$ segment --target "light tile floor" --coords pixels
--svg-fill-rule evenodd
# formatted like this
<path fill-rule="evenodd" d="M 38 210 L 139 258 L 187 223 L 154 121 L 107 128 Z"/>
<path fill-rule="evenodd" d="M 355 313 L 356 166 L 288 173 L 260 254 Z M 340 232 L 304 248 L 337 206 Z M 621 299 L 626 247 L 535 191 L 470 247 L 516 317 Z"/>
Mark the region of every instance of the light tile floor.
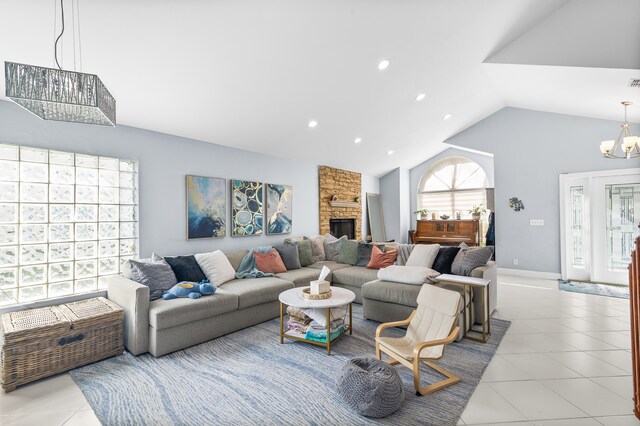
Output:
<path fill-rule="evenodd" d="M 513 321 L 461 418 L 460 425 L 552 425 L 556 426 L 609 425 L 640 425 L 633 414 L 630 341 L 629 300 L 558 291 L 557 281 L 509 276 L 499 276 L 498 307 L 493 317 Z"/>
<path fill-rule="evenodd" d="M 461 425 L 491 424 L 506 425 L 585 426 L 597 425 L 618 426 L 640 424 L 632 414 L 632 393 L 628 300 L 558 291 L 556 281 L 506 276 L 500 276 L 499 281 L 499 307 L 493 316 L 512 321 L 512 325 L 485 373 L 462 416 Z M 8 395 L 0 392 L 0 425 L 73 425 L 89 426 L 100 424 L 80 390 L 67 373 L 21 387 Z"/>

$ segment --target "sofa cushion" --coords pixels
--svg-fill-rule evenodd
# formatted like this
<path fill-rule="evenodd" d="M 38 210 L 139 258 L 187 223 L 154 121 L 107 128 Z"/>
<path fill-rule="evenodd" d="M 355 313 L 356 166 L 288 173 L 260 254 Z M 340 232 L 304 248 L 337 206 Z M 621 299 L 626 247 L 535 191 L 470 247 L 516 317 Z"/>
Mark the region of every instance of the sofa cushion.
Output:
<path fill-rule="evenodd" d="M 276 274 L 276 277 L 292 282 L 298 287 L 310 285 L 310 281 L 318 279 L 320 272 L 319 270 L 314 268 L 307 267 Z M 326 280 L 331 282 L 331 272 Z"/>
<path fill-rule="evenodd" d="M 353 266 L 346 268 L 340 269 L 333 272 L 333 277 L 332 282 L 348 286 L 361 287 L 364 283 L 378 279 L 377 278 L 377 274 L 378 270 L 374 269 L 370 269 L 362 267 Z"/>
<path fill-rule="evenodd" d="M 404 266 L 421 266 L 429 268 L 432 268 L 435 259 L 439 251 L 440 245 L 438 244 L 416 244 L 412 250 Z"/>
<path fill-rule="evenodd" d="M 398 251 L 397 249 L 389 249 L 385 248 L 384 252 L 375 245 L 372 250 L 371 259 L 365 267 L 372 269 L 379 269 L 391 266 L 395 263 L 397 257 Z"/>
<path fill-rule="evenodd" d="M 418 285 L 420 286 L 425 283 L 434 282 L 434 278 L 441 274 L 436 271 L 426 267 L 414 266 L 401 266 L 393 265 L 379 270 L 377 274 L 377 278 L 384 281 L 403 283 L 403 284 Z"/>
<path fill-rule="evenodd" d="M 324 266 L 326 266 L 333 272 L 342 269 L 349 268 L 352 266 L 348 264 L 344 264 L 333 261 L 325 261 L 323 262 L 317 262 L 311 265 L 309 265 L 309 268 L 317 269 L 321 270 Z"/>
<path fill-rule="evenodd" d="M 308 266 L 314 263 L 311 242 L 310 240 L 298 240 L 286 239 L 283 244 L 289 244 L 298 246 L 299 257 L 300 263 L 302 267 Z"/>
<path fill-rule="evenodd" d="M 246 279 L 238 279 L 225 283 L 224 288 L 225 292 L 231 293 L 238 296 L 238 306 L 240 310 L 251 306 L 274 301 L 278 301 L 279 294 L 284 291 L 295 287 L 293 283 L 276 277 L 262 277 L 264 278 Z"/>
<path fill-rule="evenodd" d="M 339 239 L 330 234 L 326 234 L 324 241 L 325 256 L 327 261 L 337 261 L 340 252 L 340 248 L 343 241 L 347 240 L 347 236 L 341 236 Z"/>
<path fill-rule="evenodd" d="M 357 250 L 357 257 L 356 262 L 354 266 L 366 267 L 371 260 L 372 252 L 373 247 L 377 247 L 382 250 L 385 248 L 381 245 L 375 245 L 371 243 L 365 243 L 359 242 Z"/>
<path fill-rule="evenodd" d="M 256 268 L 260 271 L 266 273 L 282 273 L 287 271 L 287 270 L 278 251 L 274 248 L 271 248 L 268 253 L 262 253 L 258 251 L 254 251 L 254 256 L 256 263 Z"/>
<path fill-rule="evenodd" d="M 460 249 L 460 247 L 454 246 L 445 246 L 440 248 L 436 257 L 433 264 L 432 269 L 433 269 L 443 274 L 451 274 L 451 267 L 454 260 L 456 256 Z"/>
<path fill-rule="evenodd" d="M 149 306 L 149 324 L 156 329 L 164 329 L 193 322 L 196 327 L 197 321 L 229 312 L 238 309 L 238 296 L 222 289 L 218 289 L 215 294 L 201 297 L 197 299 L 183 298 L 168 300 L 163 299 L 152 301 Z"/>
<path fill-rule="evenodd" d="M 170 265 L 176 277 L 178 282 L 184 281 L 195 282 L 200 282 L 203 280 L 207 279 L 193 255 L 188 256 L 164 257 L 165 261 Z"/>
<path fill-rule="evenodd" d="M 225 255 L 226 255 L 234 270 L 237 271 L 239 267 L 241 262 L 248 252 L 248 250 L 239 250 L 241 251 L 237 251 L 226 253 L 225 251 Z"/>
<path fill-rule="evenodd" d="M 154 263 L 139 262 L 134 260 L 130 260 L 132 280 L 149 287 L 150 291 L 150 300 L 154 300 L 162 297 L 163 293 L 173 287 L 177 282 L 176 276 L 170 266 L 165 261 Z"/>
<path fill-rule="evenodd" d="M 213 284 L 217 286 L 221 285 L 235 278 L 235 270 L 224 253 L 217 249 L 216 251 L 208 253 L 200 253 L 195 255 L 196 260 L 209 281 Z"/>
<path fill-rule="evenodd" d="M 462 248 L 457 254 L 451 267 L 451 273 L 456 275 L 469 276 L 474 269 L 487 263 L 493 255 L 493 249 L 490 247 L 477 247 L 473 248 Z"/>
<path fill-rule="evenodd" d="M 344 240 L 340 247 L 340 252 L 337 261 L 340 263 L 354 265 L 356 264 L 358 253 L 358 242 L 354 240 Z"/>
<path fill-rule="evenodd" d="M 280 244 L 282 245 L 275 245 L 274 247 L 280 255 L 285 266 L 288 271 L 302 268 L 301 267 L 300 261 L 299 257 L 298 246 L 294 245 Z"/>
<path fill-rule="evenodd" d="M 413 307 L 417 307 L 417 297 L 422 286 L 385 281 L 377 280 L 365 283 L 362 287 L 362 292 L 363 298 Z"/>
<path fill-rule="evenodd" d="M 322 261 L 326 260 L 323 237 L 319 235 L 318 236 L 308 237 L 304 237 L 305 240 L 309 240 L 311 244 L 313 258 L 315 262 Z"/>

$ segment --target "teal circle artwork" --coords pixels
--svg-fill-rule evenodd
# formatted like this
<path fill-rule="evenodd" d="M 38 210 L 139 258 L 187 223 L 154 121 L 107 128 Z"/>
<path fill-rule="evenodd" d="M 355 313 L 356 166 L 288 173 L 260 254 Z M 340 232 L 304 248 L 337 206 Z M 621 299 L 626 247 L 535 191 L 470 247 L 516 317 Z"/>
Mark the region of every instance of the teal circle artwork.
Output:
<path fill-rule="evenodd" d="M 232 236 L 242 236 L 261 235 L 263 231 L 263 184 L 258 182 L 239 180 L 235 179 L 231 181 L 232 197 Z"/>

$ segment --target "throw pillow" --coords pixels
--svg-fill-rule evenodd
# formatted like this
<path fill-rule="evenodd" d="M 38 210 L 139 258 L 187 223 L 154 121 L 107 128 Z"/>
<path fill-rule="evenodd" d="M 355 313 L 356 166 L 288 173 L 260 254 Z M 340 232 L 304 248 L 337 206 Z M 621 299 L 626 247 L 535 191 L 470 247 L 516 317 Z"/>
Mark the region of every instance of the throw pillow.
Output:
<path fill-rule="evenodd" d="M 313 258 L 315 262 L 325 261 L 326 259 L 323 240 L 321 236 L 315 236 L 313 237 L 304 237 L 305 240 L 309 240 L 311 243 Z"/>
<path fill-rule="evenodd" d="M 308 266 L 314 263 L 313 254 L 310 240 L 302 240 L 294 241 L 290 239 L 287 239 L 283 242 L 286 244 L 295 245 L 298 247 L 299 257 L 300 263 L 302 267 Z"/>
<path fill-rule="evenodd" d="M 461 247 L 452 246 L 447 247 L 441 247 L 438 252 L 433 264 L 432 269 L 433 269 L 443 274 L 451 274 L 451 270 L 452 264 Z"/>
<path fill-rule="evenodd" d="M 222 251 L 218 250 L 208 253 L 201 253 L 194 255 L 197 263 L 212 285 L 219 286 L 234 279 L 235 279 L 235 271 L 228 258 Z"/>
<path fill-rule="evenodd" d="M 155 300 L 161 298 L 164 292 L 173 287 L 178 281 L 171 267 L 166 262 L 150 263 L 130 260 L 131 270 L 131 279 L 150 288 L 150 300 Z"/>
<path fill-rule="evenodd" d="M 405 264 L 405 266 L 421 266 L 431 268 L 440 248 L 440 244 L 419 244 L 414 247 Z"/>
<path fill-rule="evenodd" d="M 451 273 L 456 275 L 469 276 L 473 270 L 478 267 L 483 266 L 489 261 L 493 253 L 493 249 L 490 247 L 480 247 L 476 248 L 460 249 L 453 262 L 451 268 Z"/>
<path fill-rule="evenodd" d="M 120 274 L 124 277 L 128 279 L 132 279 L 132 267 L 129 259 L 125 259 L 120 262 L 121 266 L 120 267 Z M 146 258 L 138 259 L 135 261 L 146 263 L 166 263 L 163 258 L 159 256 L 154 252 L 150 258 Z"/>
<path fill-rule="evenodd" d="M 371 259 L 373 247 L 377 247 L 371 243 L 365 243 L 359 242 L 357 252 L 357 259 L 355 265 L 356 266 L 366 267 L 369 263 Z M 382 247 L 384 246 L 377 246 L 378 248 Z"/>
<path fill-rule="evenodd" d="M 390 266 L 379 270 L 377 276 L 381 281 L 394 282 L 406 284 L 421 285 L 429 282 L 434 283 L 434 278 L 440 275 L 438 272 L 426 267 L 412 266 L 402 266 L 392 265 Z"/>
<path fill-rule="evenodd" d="M 164 259 L 170 266 L 179 282 L 184 281 L 195 282 L 199 283 L 203 280 L 207 279 L 193 255 L 186 256 L 166 257 Z"/>
<path fill-rule="evenodd" d="M 367 268 L 374 269 L 381 269 L 393 265 L 397 258 L 398 250 L 396 249 L 386 249 L 383 253 L 376 245 L 372 249 L 371 258 L 370 262 L 366 266 Z"/>
<path fill-rule="evenodd" d="M 287 245 L 283 244 L 274 246 L 274 248 L 278 251 L 287 270 L 291 270 L 300 269 L 301 267 L 299 255 L 298 246 L 294 245 Z"/>
<path fill-rule="evenodd" d="M 345 239 L 341 244 L 339 254 L 337 260 L 338 263 L 342 263 L 346 264 L 355 265 L 357 261 L 358 253 L 358 242 L 354 240 L 349 240 Z"/>
<path fill-rule="evenodd" d="M 347 236 L 343 236 L 338 239 L 333 236 L 329 234 L 325 238 L 324 244 L 326 260 L 329 261 L 337 261 L 340 252 L 340 248 L 343 242 L 347 240 Z"/>
<path fill-rule="evenodd" d="M 256 263 L 256 268 L 261 271 L 267 273 L 282 273 L 287 271 L 282 259 L 280 256 L 278 251 L 273 247 L 268 253 L 261 253 L 257 251 L 254 251 L 254 256 Z"/>

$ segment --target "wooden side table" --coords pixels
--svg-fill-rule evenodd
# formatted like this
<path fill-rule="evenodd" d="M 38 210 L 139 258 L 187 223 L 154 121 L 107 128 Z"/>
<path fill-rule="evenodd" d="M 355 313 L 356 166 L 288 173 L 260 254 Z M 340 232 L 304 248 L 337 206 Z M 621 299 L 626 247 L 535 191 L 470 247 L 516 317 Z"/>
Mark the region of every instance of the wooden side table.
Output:
<path fill-rule="evenodd" d="M 491 334 L 490 325 L 490 309 L 489 305 L 490 295 L 490 286 L 491 280 L 480 278 L 461 276 L 450 274 L 442 274 L 434 279 L 440 283 L 459 285 L 463 287 L 464 312 L 463 319 L 464 328 L 463 331 L 463 336 L 469 339 L 485 343 Z M 471 298 L 467 296 L 470 287 L 480 287 L 482 290 L 482 311 L 483 315 L 482 322 L 482 330 L 473 330 L 473 323 L 467 332 L 467 311 L 470 307 L 471 303 Z M 468 331 L 481 334 L 482 338 L 468 335 Z"/>

